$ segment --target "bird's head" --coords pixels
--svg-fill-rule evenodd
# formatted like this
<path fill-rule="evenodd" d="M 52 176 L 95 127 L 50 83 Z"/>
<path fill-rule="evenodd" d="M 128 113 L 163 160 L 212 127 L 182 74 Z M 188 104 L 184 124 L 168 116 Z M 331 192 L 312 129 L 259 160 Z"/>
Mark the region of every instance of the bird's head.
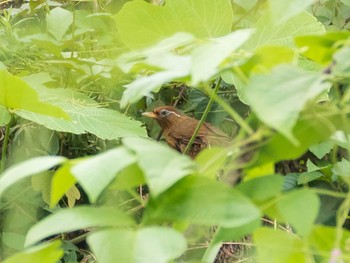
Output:
<path fill-rule="evenodd" d="M 174 124 L 178 121 L 180 120 L 183 115 L 176 108 L 169 106 L 161 106 L 163 107 L 159 107 L 155 108 L 152 112 L 146 112 L 142 113 L 142 117 L 143 116 L 151 118 L 156 119 L 159 124 L 162 128 L 163 129 L 169 126 Z"/>

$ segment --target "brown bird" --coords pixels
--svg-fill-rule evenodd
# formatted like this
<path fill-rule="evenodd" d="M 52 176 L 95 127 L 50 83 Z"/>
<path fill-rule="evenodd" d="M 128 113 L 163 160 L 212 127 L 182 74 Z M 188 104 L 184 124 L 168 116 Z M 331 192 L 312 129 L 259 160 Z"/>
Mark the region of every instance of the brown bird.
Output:
<path fill-rule="evenodd" d="M 163 106 L 154 109 L 152 112 L 146 112 L 142 113 L 143 116 L 155 119 L 162 129 L 165 139 L 169 146 L 183 153 L 188 144 L 199 122 L 198 120 L 185 115 L 175 108 L 170 106 Z M 208 123 L 204 123 L 201 127 L 191 147 L 188 152 L 188 155 L 193 158 L 205 147 L 216 145 L 217 146 L 226 146 L 230 142 L 230 138 L 218 128 Z"/>

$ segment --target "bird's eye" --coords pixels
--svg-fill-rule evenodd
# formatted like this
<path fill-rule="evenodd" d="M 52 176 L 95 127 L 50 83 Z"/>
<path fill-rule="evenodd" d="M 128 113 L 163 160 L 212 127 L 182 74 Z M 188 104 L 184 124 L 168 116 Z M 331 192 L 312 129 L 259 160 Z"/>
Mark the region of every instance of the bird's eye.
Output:
<path fill-rule="evenodd" d="M 168 115 L 170 112 L 167 110 L 163 110 L 165 109 L 161 110 L 159 114 L 160 114 L 160 116 L 164 117 Z"/>

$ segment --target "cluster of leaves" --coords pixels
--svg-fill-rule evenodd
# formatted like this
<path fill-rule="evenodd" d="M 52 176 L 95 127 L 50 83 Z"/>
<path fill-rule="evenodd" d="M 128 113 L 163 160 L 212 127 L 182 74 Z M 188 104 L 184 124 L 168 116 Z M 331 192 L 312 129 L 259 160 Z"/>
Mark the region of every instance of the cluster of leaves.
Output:
<path fill-rule="evenodd" d="M 1 19 L 0 123 L 6 127 L 2 149 L 1 170 L 7 168 L 0 177 L 1 251 L 6 262 L 76 262 L 84 257 L 82 248 L 76 245 L 84 239 L 99 262 L 167 262 L 172 260 L 214 262 L 223 243 L 238 241 L 249 234 L 252 238 L 251 260 L 261 262 L 315 262 L 349 260 L 347 219 L 350 208 L 350 164 L 348 156 L 350 150 L 348 117 L 350 96 L 349 81 L 350 33 L 341 30 L 347 28 L 350 1 L 291 1 L 269 0 L 238 1 L 167 0 L 163 6 L 137 0 L 99 6 L 76 2 L 67 5 L 30 1 L 19 9 L 4 10 Z M 229 147 L 205 149 L 194 161 L 160 143 L 146 139 L 146 130 L 138 119 L 138 111 L 172 101 L 176 101 L 199 117 L 211 109 L 210 121 L 229 131 L 239 128 Z M 64 146 L 73 144 L 72 134 L 83 140 L 86 133 L 93 138 L 98 154 L 88 157 L 80 157 L 94 151 L 85 150 L 72 154 L 72 149 L 65 150 Z M 275 172 L 276 167 L 285 165 L 284 160 L 299 162 L 298 169 L 285 168 L 282 175 Z M 176 95 L 175 82 L 184 83 L 185 92 Z M 273 228 L 262 224 L 261 217 L 275 222 Z M 73 238 L 61 234 L 83 231 Z M 204 108 L 209 99 L 216 103 L 210 108 Z M 226 184 L 239 178 L 234 187 Z M 87 200 L 78 201 L 83 193 Z M 211 89 L 214 83 L 220 89 Z"/>

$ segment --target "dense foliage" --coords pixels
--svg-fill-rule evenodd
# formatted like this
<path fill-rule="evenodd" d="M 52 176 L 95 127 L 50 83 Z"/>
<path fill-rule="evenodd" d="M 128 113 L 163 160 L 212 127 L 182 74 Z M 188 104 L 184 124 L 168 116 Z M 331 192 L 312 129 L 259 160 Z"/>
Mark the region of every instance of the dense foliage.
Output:
<path fill-rule="evenodd" d="M 348 213 L 350 209 L 350 124 L 349 120 L 350 104 L 350 0 L 291 1 L 269 0 L 171 0 L 161 1 L 125 0 L 120 1 L 12 1 L 5 1 L 7 5 L 1 5 L 0 31 L 0 115 L 2 156 L 0 170 L 0 260 L 6 263 L 19 262 L 102 262 L 286 262 L 350 262 Z M 142 118 L 140 113 L 160 105 L 173 105 L 198 119 L 203 118 L 220 128 L 233 138 L 230 146 L 205 149 L 194 160 L 171 149 L 159 139 L 160 131 L 155 122 Z"/>

